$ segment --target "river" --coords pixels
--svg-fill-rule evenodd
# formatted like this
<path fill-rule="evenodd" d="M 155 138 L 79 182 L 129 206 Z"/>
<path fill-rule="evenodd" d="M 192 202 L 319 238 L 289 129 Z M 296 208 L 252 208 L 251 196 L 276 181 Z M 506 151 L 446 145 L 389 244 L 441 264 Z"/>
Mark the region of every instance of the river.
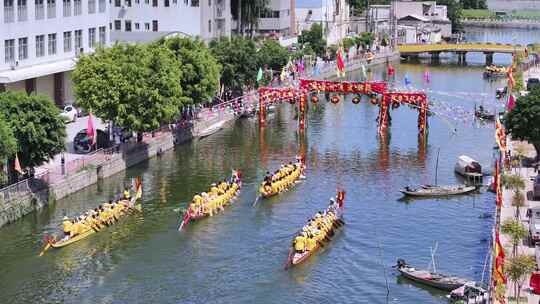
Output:
<path fill-rule="evenodd" d="M 261 132 L 253 119 L 238 120 L 234 126 L 205 139 L 184 145 L 77 193 L 0 230 L 0 303 L 375 303 L 445 303 L 444 294 L 400 278 L 390 267 L 401 257 L 420 268 L 426 268 L 431 259 L 430 248 L 438 244 L 438 270 L 480 281 L 488 247 L 493 219 L 479 218 L 485 213 L 494 213 L 494 195 L 485 192 L 448 199 L 404 200 L 398 189 L 407 184 L 434 183 L 437 154 L 440 148 L 438 183 L 443 184 L 460 182 L 452 169 L 458 156 L 465 154 L 477 159 L 488 169 L 492 163 L 493 125 L 477 123 L 469 116 L 430 117 L 429 137 L 425 149 L 417 140 L 417 112 L 404 106 L 392 112 L 392 123 L 389 140 L 385 143 L 377 138 L 376 123 L 377 109 L 365 100 L 359 105 L 352 104 L 350 98 L 336 105 L 324 102 L 309 109 L 306 134 L 303 142 L 297 135 L 291 105 L 283 105 L 269 117 L 266 128 Z M 494 90 L 504 84 L 482 80 L 482 62 L 473 60 L 466 66 L 459 66 L 449 62 L 429 66 L 430 84 L 422 81 L 426 64 L 396 64 L 396 86 L 401 86 L 405 75 L 411 80 L 411 87 L 428 90 L 430 98 L 441 109 L 452 106 L 448 113 L 472 113 L 474 103 L 495 109 Z M 143 212 L 124 219 L 118 224 L 75 244 L 59 250 L 50 250 L 42 257 L 38 257 L 44 233 L 57 233 L 63 216 L 74 216 L 117 194 L 128 179 L 140 175 L 144 180 Z M 283 266 L 292 236 L 309 217 L 326 206 L 338 185 L 347 190 L 345 226 L 324 248 L 305 263 L 285 272 Z M 189 225 L 184 231 L 178 233 L 179 207 L 184 208 L 195 192 L 206 190 L 210 183 L 230 174 L 232 168 L 241 169 L 244 182 L 240 197 L 222 213 Z M 274 170 L 282 163 L 293 160 L 301 145 L 307 150 L 307 179 L 291 191 L 253 206 L 257 186 L 266 170 Z M 385 68 L 379 67 L 370 72 L 370 77 L 380 80 Z M 361 77 L 357 71 L 348 77 Z"/>

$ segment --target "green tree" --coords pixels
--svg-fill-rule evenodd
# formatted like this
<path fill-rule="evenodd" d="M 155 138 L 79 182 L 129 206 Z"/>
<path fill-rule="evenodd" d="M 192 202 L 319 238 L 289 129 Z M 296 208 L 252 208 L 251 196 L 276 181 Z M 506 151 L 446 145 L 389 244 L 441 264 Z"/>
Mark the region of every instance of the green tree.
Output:
<path fill-rule="evenodd" d="M 523 226 L 519 220 L 515 219 L 508 218 L 502 223 L 501 228 L 502 233 L 507 234 L 511 239 L 513 248 L 512 252 L 515 257 L 517 254 L 517 249 L 519 244 L 527 235 L 527 229 Z"/>
<path fill-rule="evenodd" d="M 521 289 L 525 281 L 528 277 L 536 268 L 536 262 L 534 256 L 523 255 L 519 255 L 510 258 L 505 261 L 504 266 L 505 272 L 508 279 L 514 283 L 514 294 L 516 299 L 516 303 L 519 304 L 520 299 L 520 295 Z"/>
<path fill-rule="evenodd" d="M 218 62 L 222 67 L 221 81 L 225 88 L 230 89 L 237 94 L 241 94 L 243 90 L 244 85 L 253 85 L 259 68 L 257 60 L 257 53 L 255 45 L 252 40 L 239 37 L 235 37 L 230 39 L 224 38 L 217 40 L 213 40 L 210 44 L 210 48 L 211 52 Z"/>
<path fill-rule="evenodd" d="M 323 37 L 323 27 L 318 23 L 313 24 L 309 30 L 303 30 L 301 34 L 298 38 L 299 43 L 304 47 L 309 46 L 316 54 L 316 55 L 321 57 L 325 55 L 326 41 Z"/>
<path fill-rule="evenodd" d="M 507 131 L 512 137 L 514 139 L 527 141 L 533 145 L 536 151 L 536 157 L 538 160 L 540 153 L 540 124 L 537 123 L 540 121 L 540 89 L 532 90 L 529 95 L 523 97 L 519 97 L 514 108 L 504 116 L 503 122 Z"/>
<path fill-rule="evenodd" d="M 266 65 L 274 71 L 278 71 L 287 64 L 289 57 L 289 53 L 286 48 L 282 47 L 277 41 L 266 39 L 263 43 L 257 54 L 258 65 L 261 67 Z"/>
<path fill-rule="evenodd" d="M 180 83 L 183 90 L 183 94 L 186 98 L 185 103 L 195 104 L 211 100 L 215 95 L 219 87 L 219 82 L 221 67 L 213 56 L 202 40 L 189 38 L 174 37 L 162 39 L 158 42 L 158 45 L 163 45 L 172 51 L 176 55 L 182 75 Z"/>
<path fill-rule="evenodd" d="M 49 97 L 42 95 L 28 95 L 23 92 L 5 92 L 0 94 L 0 112 L 9 126 L 16 140 L 18 157 L 22 167 L 28 167 L 32 168 L 40 165 L 64 150 L 66 133 L 64 120 L 59 115 L 60 111 Z M 13 142 L 11 139 L 8 151 L 13 152 Z M 11 162 L 14 158 L 12 152 L 10 155 Z"/>
<path fill-rule="evenodd" d="M 362 32 L 359 36 L 355 37 L 355 43 L 358 45 L 360 45 L 365 49 L 371 46 L 375 39 L 375 37 L 374 33 L 370 32 Z"/>
<path fill-rule="evenodd" d="M 489 8 L 487 6 L 486 0 L 460 0 L 461 4 L 464 9 L 485 9 Z"/>
<path fill-rule="evenodd" d="M 17 147 L 17 142 L 11 129 L 5 118 L 4 119 L 0 112 L 0 161 L 8 159 L 12 157 L 16 153 Z"/>
<path fill-rule="evenodd" d="M 514 192 L 511 201 L 512 199 L 512 206 L 516 207 L 516 219 L 520 219 L 520 208 L 525 206 L 525 198 L 522 192 L 518 190 Z"/>
<path fill-rule="evenodd" d="M 79 60 L 73 75 L 75 93 L 80 105 L 102 118 L 113 122 L 117 125 L 132 131 L 141 132 L 154 130 L 164 123 L 168 123 L 176 117 L 187 98 L 183 97 L 181 85 L 181 73 L 178 61 L 174 53 L 165 47 L 157 47 L 153 45 L 117 44 L 111 48 L 97 50 L 94 54 L 82 56 Z"/>

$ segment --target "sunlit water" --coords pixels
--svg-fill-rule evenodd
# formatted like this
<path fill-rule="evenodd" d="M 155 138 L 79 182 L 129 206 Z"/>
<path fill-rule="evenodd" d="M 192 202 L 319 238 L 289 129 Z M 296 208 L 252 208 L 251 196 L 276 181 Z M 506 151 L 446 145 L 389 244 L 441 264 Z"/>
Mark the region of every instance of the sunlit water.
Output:
<path fill-rule="evenodd" d="M 438 179 L 440 184 L 461 182 L 452 170 L 457 157 L 466 154 L 480 161 L 486 168 L 490 167 L 494 142 L 492 125 L 480 125 L 471 120 L 431 117 L 427 146 L 423 149 L 417 139 L 417 112 L 405 106 L 393 111 L 390 138 L 385 144 L 377 137 L 376 124 L 377 109 L 365 100 L 359 105 L 352 104 L 350 98 L 336 105 L 324 102 L 310 108 L 304 142 L 298 136 L 292 107 L 286 104 L 270 115 L 265 129 L 260 131 L 255 120 L 244 119 L 214 136 L 184 145 L 75 194 L 0 230 L 0 303 L 445 303 L 444 294 L 414 284 L 398 277 L 390 267 L 400 257 L 421 268 L 427 267 L 430 260 L 430 248 L 438 244 L 439 270 L 480 281 L 493 219 L 479 219 L 480 215 L 493 210 L 494 196 L 485 192 L 448 199 L 403 200 L 398 189 L 406 184 L 434 183 L 437 152 L 440 148 Z M 124 219 L 118 224 L 73 245 L 38 256 L 44 233 L 57 233 L 64 215 L 73 216 L 117 194 L 128 178 L 141 175 L 144 179 L 143 212 Z M 429 90 L 434 103 L 450 104 L 464 111 L 471 111 L 475 103 L 485 102 L 495 109 L 494 90 L 502 83 L 483 81 L 481 65 L 462 67 L 451 65 L 430 66 L 431 84 L 422 81 L 425 65 L 396 63 L 396 86 L 402 87 L 405 74 L 412 80 L 411 88 Z M 323 249 L 302 265 L 285 272 L 283 267 L 292 236 L 312 214 L 325 207 L 338 186 L 347 190 L 345 220 L 347 224 Z M 194 192 L 206 190 L 210 183 L 230 174 L 232 167 L 242 170 L 244 183 L 240 196 L 225 212 L 189 225 L 182 233 L 177 231 L 180 214 L 175 209 L 184 208 Z M 251 207 L 256 196 L 256 188 L 266 170 L 274 170 L 282 163 L 293 159 L 302 144 L 307 156 L 307 179 L 291 191 Z M 383 72 L 381 67 L 371 72 L 372 79 L 381 79 Z M 474 93 L 469 98 L 460 93 Z"/>

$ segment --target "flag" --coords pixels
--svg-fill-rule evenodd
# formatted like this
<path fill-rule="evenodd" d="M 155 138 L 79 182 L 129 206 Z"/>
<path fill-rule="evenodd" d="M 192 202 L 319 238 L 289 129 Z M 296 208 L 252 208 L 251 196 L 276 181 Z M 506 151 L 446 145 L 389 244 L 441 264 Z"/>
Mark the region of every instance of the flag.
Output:
<path fill-rule="evenodd" d="M 428 69 L 425 69 L 423 77 L 425 83 L 429 84 L 430 82 L 430 75 Z"/>
<path fill-rule="evenodd" d="M 504 128 L 501 123 L 499 119 L 497 117 L 496 121 L 495 138 L 500 150 L 504 153 L 506 153 L 507 149 L 506 141 L 506 137 Z"/>
<path fill-rule="evenodd" d="M 504 274 L 504 264 L 505 256 L 504 249 L 500 242 L 498 229 L 497 231 L 496 229 L 495 236 L 494 257 L 495 259 L 493 277 L 494 275 L 495 287 L 499 284 L 506 284 L 507 282 L 506 278 Z"/>
<path fill-rule="evenodd" d="M 364 64 L 361 65 L 362 79 L 367 79 L 367 72 L 366 68 Z"/>
<path fill-rule="evenodd" d="M 525 56 L 527 59 L 529 55 L 528 48 L 525 48 L 524 51 Z"/>
<path fill-rule="evenodd" d="M 494 185 L 494 189 L 496 193 L 496 205 L 497 207 L 501 207 L 503 203 L 502 188 L 501 181 L 500 164 L 498 160 L 495 164 L 495 168 Z"/>
<path fill-rule="evenodd" d="M 93 146 L 96 142 L 96 134 L 93 122 L 93 116 L 91 112 L 90 112 L 88 116 L 87 127 L 86 132 L 87 136 L 91 139 L 91 145 Z"/>
<path fill-rule="evenodd" d="M 341 46 L 337 51 L 336 61 L 337 67 L 337 76 L 340 77 L 344 77 L 345 75 L 345 66 L 343 58 L 343 52 Z"/>
<path fill-rule="evenodd" d="M 515 80 L 513 76 L 513 70 L 512 66 L 510 67 L 508 67 L 507 70 L 508 88 L 508 92 L 512 92 L 513 87 L 514 89 L 515 84 Z"/>
<path fill-rule="evenodd" d="M 515 99 L 513 95 L 511 94 L 510 94 L 508 99 L 507 108 L 507 112 L 512 111 L 515 106 Z"/>
<path fill-rule="evenodd" d="M 287 74 L 286 70 L 286 66 L 285 65 L 282 69 L 281 73 L 280 78 L 282 82 L 286 80 Z"/>
<path fill-rule="evenodd" d="M 339 191 L 338 192 L 337 197 L 337 201 L 339 208 L 342 208 L 343 206 L 344 201 L 345 197 L 345 191 L 341 190 Z"/>
<path fill-rule="evenodd" d="M 24 174 L 24 173 L 21 167 L 18 157 L 17 153 L 15 156 L 14 165 L 14 170 L 20 174 Z"/>
<path fill-rule="evenodd" d="M 135 197 L 136 200 L 140 199 L 142 196 L 142 185 L 141 178 L 139 177 L 137 177 L 135 181 L 136 196 Z"/>
<path fill-rule="evenodd" d="M 388 64 L 387 69 L 387 73 L 388 77 L 390 77 L 394 75 L 395 71 L 394 67 L 389 63 Z"/>
<path fill-rule="evenodd" d="M 261 81 L 263 77 L 263 73 L 262 68 L 259 68 L 256 79 L 257 82 Z"/>

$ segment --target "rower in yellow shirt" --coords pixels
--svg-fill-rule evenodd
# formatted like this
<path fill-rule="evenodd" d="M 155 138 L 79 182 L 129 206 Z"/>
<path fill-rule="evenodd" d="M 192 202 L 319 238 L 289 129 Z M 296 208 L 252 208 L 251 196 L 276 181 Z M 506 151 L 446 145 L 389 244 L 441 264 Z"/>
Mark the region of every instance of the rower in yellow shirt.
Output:
<path fill-rule="evenodd" d="M 123 199 L 128 200 L 130 200 L 131 197 L 130 192 L 128 187 L 127 186 L 124 190 L 123 195 Z"/>
<path fill-rule="evenodd" d="M 73 223 L 72 222 L 68 217 L 64 217 L 63 220 L 63 228 L 64 234 L 65 236 L 69 236 L 73 227 Z"/>
<path fill-rule="evenodd" d="M 317 245 L 317 241 L 312 237 L 313 238 L 307 238 L 307 246 L 306 246 L 308 251 L 309 251 L 313 250 L 316 246 Z"/>
<path fill-rule="evenodd" d="M 296 252 L 299 253 L 303 253 L 305 249 L 306 242 L 306 238 L 303 233 L 302 235 L 298 235 L 294 240 L 294 247 Z"/>

